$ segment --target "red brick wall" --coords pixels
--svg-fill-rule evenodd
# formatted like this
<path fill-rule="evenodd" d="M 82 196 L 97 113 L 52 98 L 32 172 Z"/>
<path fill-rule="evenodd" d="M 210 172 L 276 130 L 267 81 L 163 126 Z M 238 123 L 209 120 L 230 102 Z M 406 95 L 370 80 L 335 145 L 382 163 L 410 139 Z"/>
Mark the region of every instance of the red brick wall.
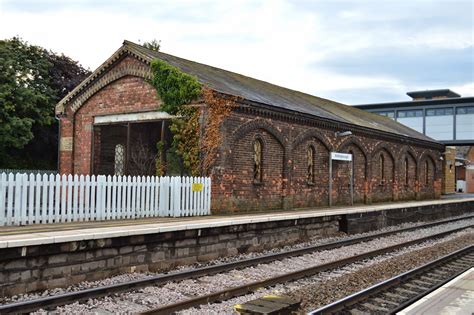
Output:
<path fill-rule="evenodd" d="M 354 203 L 407 199 L 439 197 L 441 190 L 441 163 L 439 159 L 439 151 L 415 145 L 407 145 L 397 140 L 381 139 L 377 134 L 354 131 L 350 137 L 336 137 L 334 132 L 342 129 L 316 119 L 297 119 L 291 115 L 278 114 L 269 110 L 264 111 L 248 110 L 235 110 L 226 120 L 223 127 L 224 140 L 215 165 L 212 171 L 213 185 L 212 207 L 214 211 L 247 211 L 328 205 L 328 163 L 330 151 L 353 153 L 354 159 Z M 154 110 L 159 107 L 156 91 L 141 77 L 125 76 L 102 88 L 88 99 L 75 114 L 67 107 L 67 115 L 61 119 L 61 137 L 74 137 L 71 151 L 66 144 L 61 151 L 61 172 L 87 174 L 91 171 L 91 152 L 94 116 Z M 349 186 L 350 163 L 333 162 L 333 188 L 332 195 L 334 204 L 346 204 L 350 203 Z M 263 183 L 255 183 L 253 179 L 253 141 L 258 138 L 263 142 Z M 307 146 L 314 147 L 315 182 L 310 184 L 307 180 Z M 141 63 L 128 56 L 114 67 L 114 71 Z M 405 156 L 409 161 L 409 183 L 405 185 Z M 380 155 L 384 155 L 384 181 L 380 175 Z M 423 179 L 426 159 L 428 163 L 428 184 Z"/>
<path fill-rule="evenodd" d="M 91 172 L 91 154 L 94 116 L 116 114 L 129 113 L 154 110 L 159 107 L 159 102 L 156 91 L 153 87 L 142 78 L 133 76 L 124 76 L 101 89 L 91 97 L 73 114 L 69 108 L 67 118 L 62 118 L 61 131 L 61 137 L 66 134 L 70 135 L 74 133 L 73 150 L 71 155 L 72 163 L 67 157 L 67 153 L 61 155 L 60 172 L 65 173 L 88 174 Z M 114 72 L 125 67 L 140 66 L 143 64 L 136 59 L 129 57 L 122 60 L 114 67 Z M 74 126 L 65 122 L 68 120 L 74 120 Z"/>
<path fill-rule="evenodd" d="M 225 124 L 225 141 L 213 177 L 213 210 L 218 211 L 224 209 L 228 211 L 244 211 L 278 207 L 279 196 L 281 196 L 281 208 L 291 208 L 328 205 L 328 163 L 329 151 L 353 153 L 354 159 L 354 203 L 388 201 L 393 200 L 435 198 L 441 194 L 441 163 L 439 159 L 439 151 L 413 145 L 409 146 L 395 141 L 381 140 L 375 135 L 354 134 L 348 137 L 336 138 L 333 131 L 328 127 L 308 125 L 277 118 L 264 118 L 254 114 L 245 114 L 240 112 L 231 114 Z M 333 166 L 333 204 L 350 204 L 349 184 L 350 163 L 334 161 Z M 272 139 L 269 150 L 264 150 L 265 179 L 262 187 L 252 182 L 253 160 L 253 151 L 252 142 L 257 133 L 265 139 Z M 315 174 L 316 180 L 314 185 L 307 182 L 307 148 L 311 144 L 315 149 Z M 429 160 L 429 184 L 420 185 L 423 174 L 423 167 L 420 162 Z M 380 172 L 380 155 L 384 155 L 384 181 Z M 408 185 L 406 184 L 405 157 L 408 157 Z"/>

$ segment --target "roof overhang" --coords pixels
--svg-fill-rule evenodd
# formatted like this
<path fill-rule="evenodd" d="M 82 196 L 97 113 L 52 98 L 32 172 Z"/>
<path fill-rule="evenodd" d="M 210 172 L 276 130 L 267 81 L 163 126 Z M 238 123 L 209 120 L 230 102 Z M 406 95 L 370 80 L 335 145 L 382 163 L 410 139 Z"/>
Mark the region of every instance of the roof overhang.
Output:
<path fill-rule="evenodd" d="M 108 70 L 110 66 L 125 55 L 130 55 L 147 64 L 150 64 L 151 60 L 149 57 L 143 54 L 137 49 L 133 46 L 131 42 L 125 40 L 120 48 L 110 57 L 103 63 L 88 77 L 84 80 L 71 91 L 62 99 L 58 103 L 55 108 L 56 115 L 63 115 L 65 112 L 66 106 L 70 103 L 80 94 L 85 90 L 98 78 Z"/>

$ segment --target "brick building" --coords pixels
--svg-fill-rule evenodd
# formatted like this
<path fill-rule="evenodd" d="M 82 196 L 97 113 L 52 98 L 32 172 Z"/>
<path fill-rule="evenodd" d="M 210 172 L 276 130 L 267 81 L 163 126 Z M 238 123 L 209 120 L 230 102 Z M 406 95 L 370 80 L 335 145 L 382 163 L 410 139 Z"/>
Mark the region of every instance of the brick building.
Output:
<path fill-rule="evenodd" d="M 151 77 L 150 62 L 157 58 L 163 60 L 187 73 L 196 76 L 201 83 L 222 95 L 238 96 L 237 105 L 222 126 L 224 140 L 211 174 L 213 182 L 212 209 L 225 211 L 238 211 L 291 208 L 328 205 L 329 199 L 329 152 L 343 152 L 353 154 L 353 164 L 341 161 L 332 161 L 332 199 L 334 204 L 350 204 L 350 173 L 353 172 L 353 194 L 355 203 L 367 203 L 383 201 L 436 198 L 440 195 L 442 184 L 442 167 L 440 159 L 444 146 L 430 138 L 390 119 L 335 102 L 288 89 L 234 73 L 147 49 L 126 40 L 123 45 L 89 77 L 57 104 L 56 111 L 60 121 L 60 172 L 82 174 L 152 174 L 154 164 L 139 152 L 146 151 L 152 156 L 158 139 L 169 139 L 170 135 L 167 125 L 170 115 L 160 111 L 160 101 L 155 90 L 147 81 Z M 202 117 L 206 118 L 206 105 L 201 103 Z"/>

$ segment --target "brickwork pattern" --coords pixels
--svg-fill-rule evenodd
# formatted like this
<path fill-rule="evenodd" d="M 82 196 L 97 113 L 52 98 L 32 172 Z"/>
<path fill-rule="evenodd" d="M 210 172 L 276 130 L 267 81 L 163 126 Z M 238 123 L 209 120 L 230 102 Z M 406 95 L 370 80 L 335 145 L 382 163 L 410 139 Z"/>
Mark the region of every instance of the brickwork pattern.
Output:
<path fill-rule="evenodd" d="M 140 112 L 144 111 L 157 110 L 160 103 L 155 89 L 145 81 L 145 78 L 138 76 L 144 64 L 131 57 L 126 57 L 117 64 L 113 69 L 113 74 L 109 75 L 100 86 L 96 93 L 88 95 L 80 108 L 70 107 L 66 109 L 67 115 L 61 118 L 61 137 L 68 135 L 74 136 L 73 147 L 73 152 L 62 152 L 60 164 L 60 173 L 64 173 L 87 174 L 91 173 L 91 167 L 93 127 L 94 116 Z M 134 71 L 133 72 L 134 67 L 140 70 Z"/>
<path fill-rule="evenodd" d="M 440 194 L 442 176 L 438 150 L 379 139 L 375 136 L 357 134 L 347 137 L 336 137 L 334 131 L 329 128 L 317 127 L 302 123 L 298 124 L 281 119 L 257 117 L 236 111 L 225 122 L 226 137 L 213 176 L 213 211 L 225 210 L 230 211 L 252 211 L 267 208 L 289 208 L 328 205 L 328 164 L 330 151 L 352 153 L 354 157 L 354 203 L 365 203 L 398 200 L 438 198 Z M 333 188 L 332 195 L 334 204 L 350 204 L 350 163 L 333 161 Z M 263 164 L 266 165 L 263 184 L 255 184 L 252 180 L 252 140 L 258 135 L 262 139 L 273 139 L 264 151 Z M 308 183 L 306 153 L 308 146 L 313 146 L 316 152 L 315 161 L 315 184 Z M 408 160 L 408 182 L 406 178 L 405 164 Z M 271 201 L 259 196 L 264 195 L 272 196 Z M 281 195 L 280 204 L 276 204 L 278 195 Z M 381 163 L 383 155 L 383 171 Z M 426 182 L 426 173 L 429 178 Z M 267 169 L 270 164 L 272 169 Z"/>
<path fill-rule="evenodd" d="M 327 205 L 329 197 L 328 185 L 329 179 L 328 164 L 330 151 L 353 153 L 354 160 L 354 203 L 363 203 L 407 199 L 419 199 L 438 198 L 441 192 L 442 172 L 439 149 L 414 144 L 393 136 L 383 139 L 376 133 L 353 130 L 353 136 L 336 137 L 335 132 L 347 127 L 325 122 L 317 118 L 299 118 L 295 114 L 279 113 L 270 109 L 262 110 L 247 106 L 234 110 L 224 123 L 222 130 L 224 139 L 211 174 L 213 181 L 212 208 L 213 212 L 255 211 L 267 209 L 284 209 Z M 65 109 L 67 114 L 61 118 L 61 137 L 73 137 L 72 150 L 61 150 L 60 173 L 91 174 L 93 127 L 94 116 L 138 112 L 158 109 L 160 102 L 153 87 L 146 82 L 147 75 L 143 70 L 143 62 L 128 56 L 118 61 L 109 72 L 98 78 L 92 93 L 80 94 L 82 107 L 69 106 Z M 334 162 L 332 199 L 335 204 L 350 204 L 349 195 L 351 163 Z M 260 139 L 263 145 L 263 182 L 255 182 L 253 176 L 253 141 Z M 310 145 L 314 148 L 315 182 L 310 184 L 307 177 L 307 149 Z M 405 162 L 408 158 L 408 178 L 406 182 Z M 381 167 L 381 156 L 383 156 L 383 171 Z"/>

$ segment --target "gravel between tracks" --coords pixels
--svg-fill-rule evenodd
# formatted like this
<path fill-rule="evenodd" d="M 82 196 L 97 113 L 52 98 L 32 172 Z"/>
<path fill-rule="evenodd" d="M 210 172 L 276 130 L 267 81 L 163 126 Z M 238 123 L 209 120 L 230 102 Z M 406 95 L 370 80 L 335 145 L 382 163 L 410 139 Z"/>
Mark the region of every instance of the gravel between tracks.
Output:
<path fill-rule="evenodd" d="M 474 234 L 472 233 L 431 247 L 421 249 L 417 251 L 409 253 L 399 257 L 395 257 L 373 266 L 363 268 L 353 273 L 341 276 L 323 283 L 320 282 L 291 292 L 290 296 L 302 299 L 302 308 L 308 311 L 325 305 L 387 279 L 391 278 L 397 275 L 449 254 L 457 250 L 472 244 Z"/>
<path fill-rule="evenodd" d="M 147 287 L 136 291 L 119 294 L 99 299 L 92 299 L 85 303 L 75 303 L 56 309 L 61 313 L 79 313 L 83 314 L 101 312 L 112 310 L 116 313 L 125 313 L 141 311 L 176 302 L 180 300 L 217 291 L 226 288 L 245 284 L 251 282 L 261 280 L 277 275 L 325 263 L 380 248 L 392 245 L 455 228 L 472 224 L 474 220 L 470 219 L 460 222 L 452 223 L 421 230 L 394 235 L 337 249 L 322 251 L 251 267 L 211 276 L 207 276 L 197 279 L 181 281 L 177 283 L 169 283 L 159 287 Z M 231 306 L 239 302 L 232 302 L 233 299 L 227 302 L 217 304 L 218 310 L 203 308 L 199 313 L 207 313 L 216 311 L 220 313 L 229 313 Z M 457 235 L 462 235 L 470 232 L 464 231 L 443 239 L 451 239 Z M 430 246 L 440 241 L 429 241 L 426 246 Z M 345 269 L 338 273 L 345 273 Z M 190 313 L 198 312 L 194 310 Z"/>
<path fill-rule="evenodd" d="M 199 308 L 191 308 L 180 312 L 177 314 L 238 314 L 233 309 L 234 305 L 241 304 L 265 295 L 283 295 L 302 300 L 302 313 L 315 309 L 399 274 L 472 244 L 472 240 L 474 236 L 474 228 L 469 231 L 461 232 L 436 241 L 431 241 L 359 263 L 352 264 L 340 269 L 329 272 L 320 273 L 315 276 L 268 288 L 262 289 L 250 294 L 238 297 L 219 303 L 204 305 Z"/>

